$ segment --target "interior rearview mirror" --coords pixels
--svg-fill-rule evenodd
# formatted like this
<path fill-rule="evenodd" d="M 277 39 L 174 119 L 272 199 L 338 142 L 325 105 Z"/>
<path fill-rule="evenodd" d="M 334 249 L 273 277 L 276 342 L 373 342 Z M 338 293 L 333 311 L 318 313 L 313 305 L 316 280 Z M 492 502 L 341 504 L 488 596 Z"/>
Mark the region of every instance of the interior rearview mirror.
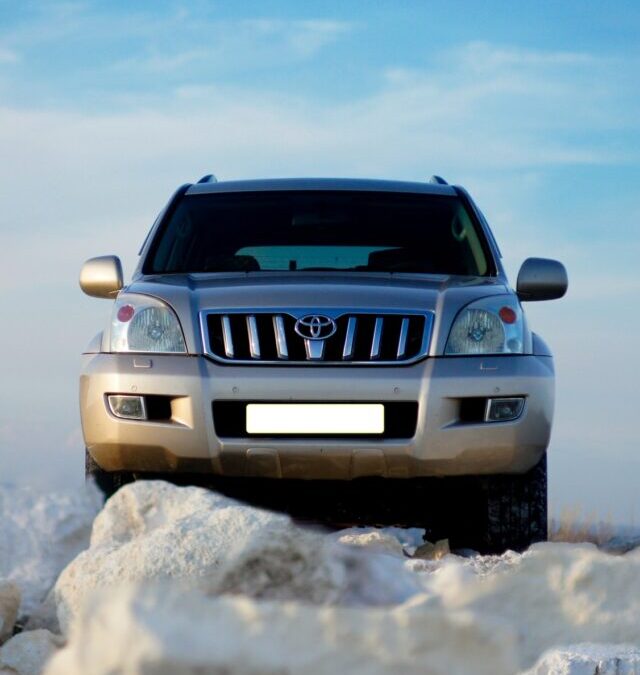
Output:
<path fill-rule="evenodd" d="M 81 270 L 79 283 L 83 292 L 90 296 L 102 298 L 114 298 L 123 287 L 123 272 L 120 260 L 117 256 L 109 255 L 89 259 L 84 264 Z"/>
<path fill-rule="evenodd" d="M 518 274 L 516 290 L 521 301 L 536 301 L 556 299 L 565 295 L 568 287 L 568 279 L 566 270 L 563 264 L 555 260 L 540 258 L 528 258 L 523 263 Z"/>

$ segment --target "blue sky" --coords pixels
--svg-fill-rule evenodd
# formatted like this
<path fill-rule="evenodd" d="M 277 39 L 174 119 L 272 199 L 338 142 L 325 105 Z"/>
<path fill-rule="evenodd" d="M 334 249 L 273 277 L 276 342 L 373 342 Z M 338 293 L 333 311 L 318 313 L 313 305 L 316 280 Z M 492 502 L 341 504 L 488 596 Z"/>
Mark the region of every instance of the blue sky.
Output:
<path fill-rule="evenodd" d="M 158 210 L 175 186 L 213 171 L 221 178 L 291 175 L 335 175 L 425 179 L 434 172 L 469 188 L 486 213 L 501 244 L 512 281 L 523 258 L 535 255 L 561 258 L 570 270 L 571 291 L 565 300 L 526 307 L 532 323 L 557 352 L 558 412 L 552 448 L 552 499 L 557 510 L 574 503 L 620 520 L 633 518 L 640 467 L 635 425 L 640 360 L 637 354 L 640 233 L 640 5 L 636 2 L 483 2 L 164 3 L 0 2 L 0 308 L 10 329 L 0 333 L 0 479 L 58 484 L 80 480 L 82 447 L 76 408 L 77 353 L 106 320 L 109 304 L 83 297 L 76 286 L 81 261 L 94 254 L 119 253 L 130 273 L 138 247 Z"/>

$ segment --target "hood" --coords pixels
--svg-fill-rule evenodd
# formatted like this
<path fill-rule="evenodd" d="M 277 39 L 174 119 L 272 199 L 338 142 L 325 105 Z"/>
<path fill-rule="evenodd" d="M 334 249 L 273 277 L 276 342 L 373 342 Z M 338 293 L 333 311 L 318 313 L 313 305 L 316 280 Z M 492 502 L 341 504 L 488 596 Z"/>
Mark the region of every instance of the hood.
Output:
<path fill-rule="evenodd" d="M 460 309 L 470 302 L 486 296 L 510 292 L 503 279 L 495 277 L 466 277 L 376 273 L 325 273 L 311 272 L 279 273 L 258 272 L 223 274 L 176 274 L 140 277 L 128 286 L 124 292 L 140 293 L 157 297 L 171 305 L 180 319 L 190 353 L 202 353 L 202 347 L 199 332 L 199 314 L 201 310 L 248 309 L 266 309 L 277 308 L 283 311 L 303 308 L 311 312 L 331 308 L 374 310 L 399 309 L 434 312 L 435 318 L 433 340 L 440 343 L 439 334 L 448 334 L 451 323 Z"/>

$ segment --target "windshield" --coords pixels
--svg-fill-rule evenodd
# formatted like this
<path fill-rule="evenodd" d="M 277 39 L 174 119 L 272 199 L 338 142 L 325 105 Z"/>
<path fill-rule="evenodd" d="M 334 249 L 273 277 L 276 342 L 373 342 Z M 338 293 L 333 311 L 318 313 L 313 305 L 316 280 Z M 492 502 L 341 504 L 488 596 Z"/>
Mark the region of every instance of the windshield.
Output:
<path fill-rule="evenodd" d="M 484 236 L 474 223 L 459 197 L 425 194 L 361 191 L 271 191 L 264 192 L 216 193 L 184 196 L 156 236 L 144 267 L 144 273 L 194 273 L 215 272 L 304 271 L 399 272 L 483 276 L 490 273 Z"/>

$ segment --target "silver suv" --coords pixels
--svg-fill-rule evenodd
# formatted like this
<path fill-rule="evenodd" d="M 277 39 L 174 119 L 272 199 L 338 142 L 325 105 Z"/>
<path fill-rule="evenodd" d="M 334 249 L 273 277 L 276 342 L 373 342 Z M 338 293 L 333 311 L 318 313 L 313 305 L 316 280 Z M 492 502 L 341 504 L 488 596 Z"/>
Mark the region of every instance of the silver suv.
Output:
<path fill-rule="evenodd" d="M 524 547 L 547 536 L 546 455 L 554 407 L 554 369 L 551 353 L 542 339 L 530 330 L 520 302 L 560 298 L 567 290 L 567 273 L 559 262 L 532 257 L 523 263 L 514 292 L 505 277 L 499 249 L 485 219 L 466 191 L 435 176 L 427 183 L 342 179 L 291 179 L 220 182 L 207 175 L 196 184 L 182 185 L 159 216 L 144 243 L 132 282 L 125 288 L 120 262 L 114 255 L 91 259 L 82 268 L 80 284 L 85 294 L 114 300 L 111 322 L 90 344 L 83 355 L 79 392 L 87 471 L 108 495 L 125 481 L 152 476 L 215 476 L 246 483 L 258 478 L 275 493 L 287 484 L 347 486 L 352 495 L 376 477 L 374 492 L 399 485 L 397 496 L 377 499 L 397 513 L 410 503 L 414 521 L 425 523 L 447 514 L 458 543 L 489 551 Z M 419 485 L 419 499 L 409 495 Z"/>

